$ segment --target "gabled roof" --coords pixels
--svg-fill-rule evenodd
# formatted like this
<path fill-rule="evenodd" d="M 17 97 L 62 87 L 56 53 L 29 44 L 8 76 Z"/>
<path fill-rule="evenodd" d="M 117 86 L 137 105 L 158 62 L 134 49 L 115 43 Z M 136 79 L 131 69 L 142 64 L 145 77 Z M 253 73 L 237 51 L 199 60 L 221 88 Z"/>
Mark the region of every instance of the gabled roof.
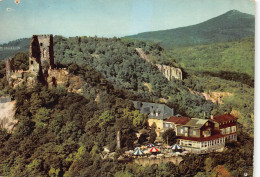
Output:
<path fill-rule="evenodd" d="M 193 118 L 186 124 L 185 125 L 185 126 L 194 127 L 200 128 L 209 120 L 207 119 L 201 119 L 197 118 Z"/>
<path fill-rule="evenodd" d="M 180 117 L 173 116 L 169 117 L 166 121 L 166 122 L 170 122 L 178 125 L 184 125 L 191 120 L 189 119 L 191 118 L 185 117 Z"/>
<path fill-rule="evenodd" d="M 228 121 L 237 120 L 237 118 L 232 115 L 228 114 L 223 114 L 225 115 L 221 115 L 213 117 L 213 120 L 219 123 L 227 122 Z"/>
<path fill-rule="evenodd" d="M 166 105 L 164 104 L 151 103 L 147 102 L 133 101 L 134 107 L 139 110 L 140 110 L 141 113 L 146 114 L 147 114 L 149 118 L 151 118 L 164 119 L 162 120 L 169 118 L 167 117 L 173 116 L 174 112 L 174 110 Z"/>

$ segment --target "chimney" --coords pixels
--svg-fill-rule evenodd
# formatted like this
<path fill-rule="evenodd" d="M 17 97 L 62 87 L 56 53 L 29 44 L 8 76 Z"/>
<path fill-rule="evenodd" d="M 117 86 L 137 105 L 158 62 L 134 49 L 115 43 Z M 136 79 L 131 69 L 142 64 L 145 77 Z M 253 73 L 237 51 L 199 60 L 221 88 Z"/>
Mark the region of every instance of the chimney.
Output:
<path fill-rule="evenodd" d="M 210 118 L 211 119 L 212 119 L 213 121 L 214 117 L 212 114 Z"/>

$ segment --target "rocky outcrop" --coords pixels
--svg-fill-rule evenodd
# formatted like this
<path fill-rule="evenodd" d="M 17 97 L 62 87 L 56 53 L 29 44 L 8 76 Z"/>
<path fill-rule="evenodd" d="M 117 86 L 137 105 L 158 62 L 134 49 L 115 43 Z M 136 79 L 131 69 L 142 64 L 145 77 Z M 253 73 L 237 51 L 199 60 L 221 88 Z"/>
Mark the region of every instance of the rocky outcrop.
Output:
<path fill-rule="evenodd" d="M 81 94 L 83 93 L 83 80 L 80 76 L 76 76 L 72 74 L 68 74 L 70 73 L 65 69 L 49 69 L 48 73 L 47 82 L 48 87 L 53 87 L 62 86 L 68 89 L 66 90 L 69 92 L 71 92 Z"/>
<path fill-rule="evenodd" d="M 15 101 L 8 101 L 6 102 L 1 102 L 0 105 L 0 128 L 6 129 L 8 133 L 12 133 L 15 125 L 16 125 L 18 121 L 14 119 L 15 115 Z"/>
<path fill-rule="evenodd" d="M 175 79 L 182 80 L 182 70 L 179 68 L 172 67 L 165 65 L 156 64 L 156 65 L 160 72 L 164 74 L 164 75 L 169 81 Z"/>
<path fill-rule="evenodd" d="M 157 65 L 158 70 L 170 81 L 174 79 L 182 80 L 183 79 L 182 74 L 182 70 L 179 68 L 177 68 L 165 65 L 155 64 L 156 67 Z M 136 48 L 136 51 L 140 57 L 144 59 L 146 61 L 150 63 L 152 63 L 149 59 L 147 55 L 145 54 L 141 48 Z"/>
<path fill-rule="evenodd" d="M 210 92 L 209 94 L 205 93 L 202 93 L 202 95 L 206 98 L 204 99 L 209 100 L 213 102 L 214 103 L 222 104 L 223 103 L 223 99 L 226 97 L 230 97 L 234 95 L 233 94 L 228 92 Z"/>
<path fill-rule="evenodd" d="M 209 100 L 213 102 L 214 103 L 221 104 L 223 103 L 223 99 L 226 97 L 230 97 L 234 95 L 233 94 L 228 92 L 213 92 L 207 93 L 203 92 L 203 93 L 195 91 L 191 89 L 188 90 L 193 94 L 203 97 L 207 100 Z"/>

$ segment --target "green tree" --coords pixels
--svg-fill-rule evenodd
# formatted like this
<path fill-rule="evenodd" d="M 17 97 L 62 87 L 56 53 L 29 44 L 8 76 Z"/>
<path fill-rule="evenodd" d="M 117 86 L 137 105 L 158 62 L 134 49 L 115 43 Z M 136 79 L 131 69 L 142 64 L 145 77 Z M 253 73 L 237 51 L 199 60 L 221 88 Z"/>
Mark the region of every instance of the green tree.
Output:
<path fill-rule="evenodd" d="M 167 129 L 163 134 L 162 137 L 165 143 L 169 143 L 167 144 L 172 145 L 176 143 L 176 131 L 175 133 L 174 129 L 170 128 L 171 129 Z"/>
<path fill-rule="evenodd" d="M 157 135 L 155 131 L 156 130 L 152 128 L 149 135 L 149 143 L 154 143 L 154 142 L 156 139 Z"/>

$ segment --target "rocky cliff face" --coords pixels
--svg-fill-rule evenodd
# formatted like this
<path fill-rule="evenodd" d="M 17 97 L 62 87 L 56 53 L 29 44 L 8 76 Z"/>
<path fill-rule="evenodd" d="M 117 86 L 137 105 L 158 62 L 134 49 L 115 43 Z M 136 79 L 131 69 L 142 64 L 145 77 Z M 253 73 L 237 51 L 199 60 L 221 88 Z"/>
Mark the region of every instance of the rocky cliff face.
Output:
<path fill-rule="evenodd" d="M 10 101 L 12 102 L 0 103 L 0 128 L 4 128 L 5 129 L 10 133 L 12 133 L 15 125 L 16 125 L 18 121 L 14 119 L 15 113 L 15 101 Z"/>
<path fill-rule="evenodd" d="M 174 79 L 182 80 L 183 79 L 182 74 L 182 70 L 179 68 L 177 68 L 165 65 L 155 64 L 161 73 L 163 73 L 164 76 L 170 81 Z M 146 61 L 150 63 L 152 63 L 149 59 L 147 55 L 145 54 L 141 48 L 136 48 L 136 50 L 139 56 L 145 60 Z"/>
<path fill-rule="evenodd" d="M 81 77 L 73 75 L 74 74 L 69 74 L 67 70 L 65 69 L 49 69 L 48 73 L 47 82 L 47 83 L 49 87 L 63 86 L 68 89 L 67 90 L 68 92 L 72 92 L 80 94 L 82 94 L 83 90 L 83 80 Z"/>
<path fill-rule="evenodd" d="M 156 64 L 156 65 L 160 72 L 162 72 L 164 75 L 169 81 L 175 79 L 182 80 L 182 72 L 180 68 L 171 67 L 166 65 L 165 65 Z"/>
<path fill-rule="evenodd" d="M 208 93 L 202 92 L 204 93 L 199 92 L 189 89 L 189 91 L 193 94 L 203 97 L 207 100 L 209 100 L 213 102 L 214 103 L 222 104 L 223 103 L 223 99 L 227 97 L 232 97 L 233 95 L 232 93 L 226 92 L 212 92 Z"/>

